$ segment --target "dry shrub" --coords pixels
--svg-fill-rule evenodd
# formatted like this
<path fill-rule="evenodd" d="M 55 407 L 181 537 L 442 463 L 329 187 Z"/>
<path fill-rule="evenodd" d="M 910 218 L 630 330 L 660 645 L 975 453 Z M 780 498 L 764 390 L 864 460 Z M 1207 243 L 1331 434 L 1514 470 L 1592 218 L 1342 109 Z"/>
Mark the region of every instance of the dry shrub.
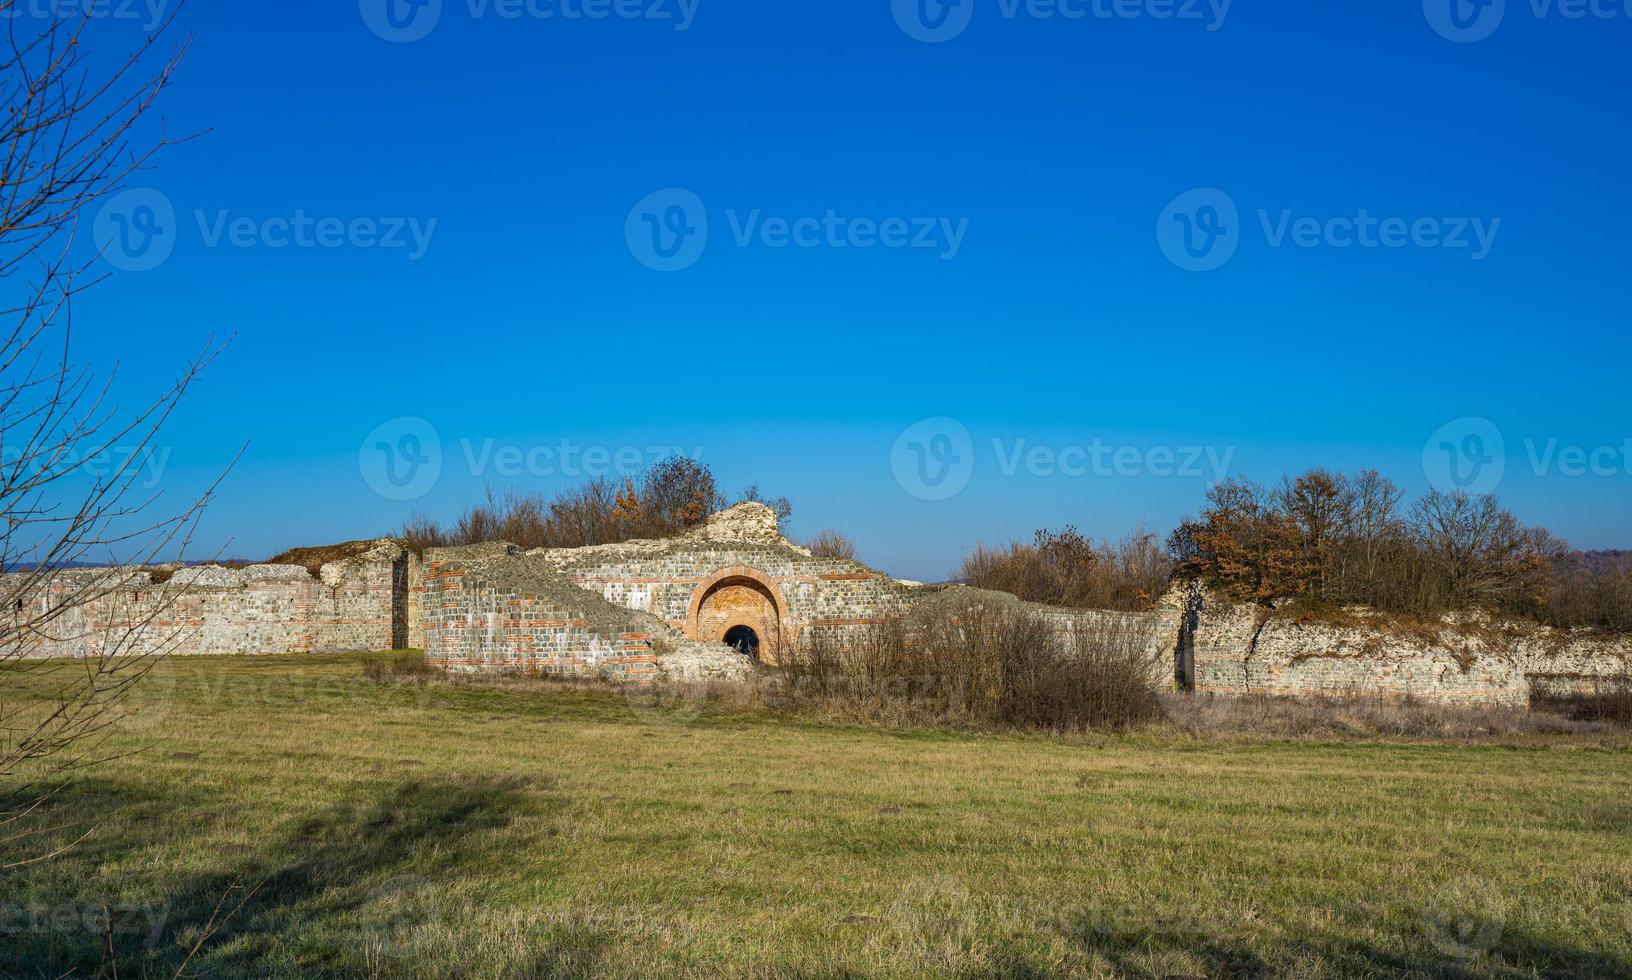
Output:
<path fill-rule="evenodd" d="M 1594 679 L 1591 690 L 1560 692 L 1541 687 L 1532 694 L 1531 707 L 1538 712 L 1550 712 L 1565 716 L 1576 721 L 1632 728 L 1632 666 L 1617 676 Z"/>
<path fill-rule="evenodd" d="M 363 672 L 365 679 L 385 682 L 407 680 L 420 680 L 440 677 L 443 673 L 428 662 L 424 654 L 418 651 L 403 651 L 384 658 L 372 659 L 365 663 Z"/>
<path fill-rule="evenodd" d="M 780 684 L 771 691 L 772 706 L 794 710 L 815 709 L 851 719 L 873 722 L 1049 732 L 1136 728 L 1161 717 L 1158 684 L 1140 631 L 1107 627 L 1062 632 L 1057 622 L 1030 610 L 974 605 L 923 610 L 907 618 L 849 633 L 812 630 L 784 658 Z"/>
<path fill-rule="evenodd" d="M 419 553 L 428 548 L 505 541 L 526 548 L 574 548 L 620 542 L 640 538 L 667 538 L 704 523 L 708 516 L 726 505 L 709 467 L 681 455 L 656 463 L 637 480 L 596 479 L 552 497 L 545 494 L 512 489 L 499 496 L 490 487 L 484 501 L 466 509 L 450 528 L 423 514 L 413 515 L 397 534 Z"/>
<path fill-rule="evenodd" d="M 840 532 L 829 529 L 820 530 L 808 543 L 807 547 L 815 557 L 832 559 L 855 560 L 857 552 L 852 540 Z"/>
<path fill-rule="evenodd" d="M 958 580 L 977 588 L 1008 593 L 1026 601 L 1066 607 L 1136 611 L 1149 609 L 1168 587 L 1173 566 L 1154 535 L 1141 529 L 1117 541 L 1092 542 L 1070 526 L 1059 532 L 1037 531 L 1032 544 L 1014 543 L 1000 550 L 979 546 L 963 562 L 957 574 Z"/>

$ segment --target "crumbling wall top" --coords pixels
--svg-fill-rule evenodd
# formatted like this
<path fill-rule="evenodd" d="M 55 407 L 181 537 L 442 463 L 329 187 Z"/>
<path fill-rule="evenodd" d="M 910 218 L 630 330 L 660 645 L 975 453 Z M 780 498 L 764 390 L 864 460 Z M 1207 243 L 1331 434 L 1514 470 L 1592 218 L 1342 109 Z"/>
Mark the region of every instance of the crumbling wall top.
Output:
<path fill-rule="evenodd" d="M 703 525 L 687 532 L 683 537 L 694 540 L 704 540 L 723 543 L 789 545 L 780 533 L 777 516 L 774 510 L 763 503 L 745 502 L 711 515 Z"/>

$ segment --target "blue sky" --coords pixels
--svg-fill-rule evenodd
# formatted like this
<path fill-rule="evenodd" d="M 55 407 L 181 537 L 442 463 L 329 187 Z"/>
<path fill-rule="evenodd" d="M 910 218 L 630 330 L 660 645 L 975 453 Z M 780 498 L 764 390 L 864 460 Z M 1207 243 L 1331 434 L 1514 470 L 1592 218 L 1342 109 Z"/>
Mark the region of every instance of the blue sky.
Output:
<path fill-rule="evenodd" d="M 266 6 L 191 0 L 179 21 L 197 40 L 162 108 L 171 133 L 207 130 L 131 182 L 174 208 L 173 249 L 157 267 L 113 273 L 75 309 L 80 357 L 119 365 L 126 404 L 162 385 L 210 333 L 237 337 L 165 432 L 161 490 L 179 499 L 249 443 L 202 528 L 202 548 L 257 558 L 287 547 L 386 532 L 416 507 L 447 517 L 489 484 L 555 490 L 576 481 L 553 452 L 693 447 L 732 490 L 753 481 L 796 502 L 795 536 L 832 526 L 853 534 L 866 560 L 903 576 L 941 578 L 967 548 L 1070 522 L 1095 535 L 1172 526 L 1221 471 L 1267 481 L 1313 465 L 1380 468 L 1415 493 L 1437 478 L 1427 460 L 1473 433 L 1501 468 L 1481 475 L 1521 516 L 1588 548 L 1632 545 L 1628 316 L 1625 62 L 1632 18 L 1622 5 L 1577 19 L 1541 0 L 1509 0 L 1491 36 L 1464 44 L 1436 32 L 1437 4 L 1173 3 L 1024 4 L 963 0 L 961 34 L 932 44 L 913 4 L 851 0 L 797 6 L 741 0 L 498 3 L 446 0 L 392 41 L 375 0 Z M 1229 205 L 1219 268 L 1197 272 L 1172 235 Z M 678 271 L 656 271 L 641 234 L 678 227 L 699 242 L 698 210 L 708 220 L 707 244 Z M 379 445 L 441 457 L 434 479 L 381 492 Z M 297 213 L 327 225 L 336 243 L 274 246 Z M 954 467 L 953 484 L 915 482 L 913 466 Z M 106 35 L 121 49 L 134 23 L 112 23 Z M 900 248 L 881 243 L 885 227 L 910 230 Z"/>

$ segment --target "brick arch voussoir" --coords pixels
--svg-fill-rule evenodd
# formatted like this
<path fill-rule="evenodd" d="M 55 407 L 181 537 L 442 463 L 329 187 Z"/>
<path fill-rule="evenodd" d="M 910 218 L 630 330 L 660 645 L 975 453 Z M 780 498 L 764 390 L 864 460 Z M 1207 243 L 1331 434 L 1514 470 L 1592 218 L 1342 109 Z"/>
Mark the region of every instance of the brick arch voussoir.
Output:
<path fill-rule="evenodd" d="M 695 588 L 689 604 L 686 626 L 686 636 L 694 641 L 699 639 L 699 618 L 705 601 L 716 587 L 729 580 L 740 579 L 749 581 L 765 589 L 770 598 L 780 626 L 785 630 L 794 628 L 789 619 L 789 607 L 781 589 L 774 579 L 762 571 L 750 566 L 736 565 L 722 568 L 713 573 Z"/>

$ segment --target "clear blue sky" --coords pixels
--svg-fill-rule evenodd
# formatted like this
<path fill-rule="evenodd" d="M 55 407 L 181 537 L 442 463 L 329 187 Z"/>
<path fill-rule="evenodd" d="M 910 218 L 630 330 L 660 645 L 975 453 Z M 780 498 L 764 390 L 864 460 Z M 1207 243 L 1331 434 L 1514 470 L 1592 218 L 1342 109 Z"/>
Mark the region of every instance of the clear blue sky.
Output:
<path fill-rule="evenodd" d="M 671 0 L 656 12 L 695 15 L 685 31 L 672 19 L 503 17 L 484 0 L 446 0 L 426 37 L 400 44 L 379 37 L 355 0 L 268 5 L 192 0 L 180 20 L 197 41 L 162 109 L 172 132 L 210 129 L 132 183 L 161 192 L 177 212 L 173 255 L 153 270 L 116 272 L 75 310 L 80 356 L 120 364 L 125 403 L 160 385 L 209 333 L 237 338 L 168 428 L 161 490 L 179 498 L 250 443 L 203 526 L 202 548 L 246 556 L 388 531 L 416 507 L 447 517 L 489 484 L 558 489 L 573 481 L 535 455 L 535 473 L 468 465 L 484 448 L 697 446 L 729 490 L 753 481 L 796 502 L 795 535 L 831 526 L 851 533 L 868 561 L 903 576 L 942 578 L 968 547 L 1070 522 L 1097 536 L 1146 523 L 1163 531 L 1199 505 L 1215 465 L 1183 466 L 1192 446 L 1263 482 L 1309 466 L 1378 467 L 1418 493 L 1443 424 L 1487 419 L 1506 449 L 1499 495 L 1523 517 L 1586 547 L 1632 546 L 1629 291 L 1626 68 L 1632 18 L 1578 18 L 1513 0 L 1491 37 L 1459 44 L 1437 33 L 1421 5 L 1234 2 L 1223 17 L 1158 19 L 1162 0 L 1049 17 L 1010 0 L 975 0 L 962 34 L 932 45 L 913 38 L 912 3 Z M 218 220 L 292 218 L 298 210 L 313 219 L 403 218 L 433 229 L 427 248 L 270 246 L 265 230 L 209 241 Z M 1230 259 L 1212 272 L 1168 260 L 1157 232 L 1180 227 L 1168 204 L 1198 187 L 1219 189 L 1238 210 Z M 670 187 L 691 192 L 708 217 L 707 247 L 688 268 L 662 273 L 641 262 L 639 201 Z M 769 218 L 930 219 L 933 248 L 845 246 L 775 247 L 774 228 L 736 237 Z M 1336 246 L 1354 233 L 1317 231 L 1307 248 L 1281 220 L 1355 218 L 1362 213 L 1453 232 L 1496 227 L 1488 248 Z M 365 457 L 381 440 L 397 448 L 408 417 L 425 419 L 442 448 L 441 475 L 411 502 L 372 489 Z M 909 477 L 920 452 L 942 459 L 973 459 L 962 491 L 936 501 Z M 958 420 L 969 446 L 915 437 L 897 437 L 927 416 Z M 583 0 L 533 0 L 534 13 L 584 10 Z M 1598 463 L 1578 473 L 1567 449 Z"/>

